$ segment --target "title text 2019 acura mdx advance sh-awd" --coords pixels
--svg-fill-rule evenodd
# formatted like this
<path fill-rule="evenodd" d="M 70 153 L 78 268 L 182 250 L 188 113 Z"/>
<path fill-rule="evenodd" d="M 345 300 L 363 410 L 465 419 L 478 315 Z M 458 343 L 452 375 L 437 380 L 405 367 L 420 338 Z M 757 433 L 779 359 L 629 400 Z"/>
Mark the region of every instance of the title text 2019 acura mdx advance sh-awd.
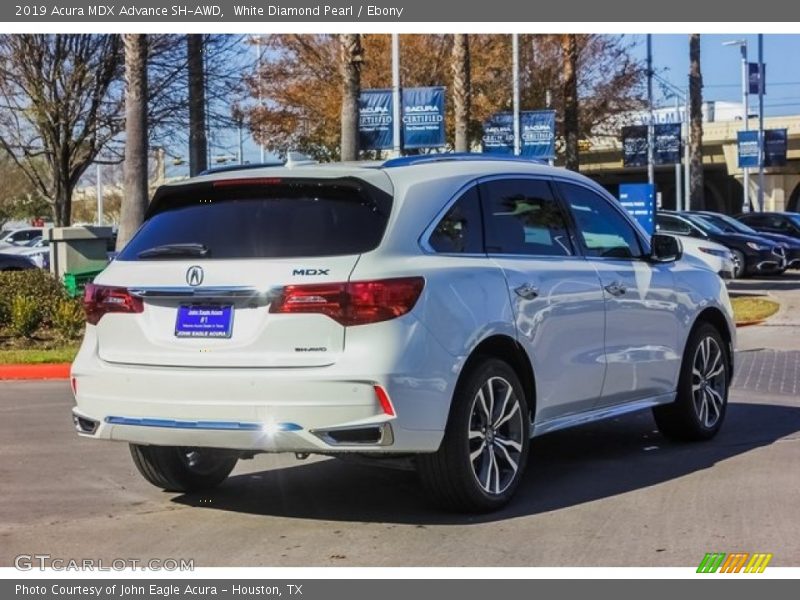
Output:
<path fill-rule="evenodd" d="M 81 436 L 129 442 L 135 464 L 146 479 L 166 490 L 191 491 L 221 484 L 240 457 L 262 452 L 353 454 L 374 458 L 406 457 L 436 500 L 450 508 L 469 511 L 495 510 L 509 500 L 521 480 L 533 436 L 642 409 L 652 409 L 663 435 L 692 440 L 711 439 L 723 423 L 732 373 L 734 326 L 723 280 L 692 258 L 680 259 L 680 243 L 671 236 L 647 236 L 602 188 L 576 173 L 524 161 L 444 156 L 395 159 L 382 163 L 287 166 L 212 174 L 158 189 L 139 232 L 85 293 L 88 329 L 72 369 L 76 425 Z"/>

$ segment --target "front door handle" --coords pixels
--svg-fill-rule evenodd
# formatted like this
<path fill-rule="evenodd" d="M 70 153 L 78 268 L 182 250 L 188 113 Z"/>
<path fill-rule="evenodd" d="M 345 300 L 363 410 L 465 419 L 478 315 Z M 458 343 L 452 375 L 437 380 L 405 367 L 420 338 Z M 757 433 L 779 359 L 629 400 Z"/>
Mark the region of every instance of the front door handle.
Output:
<path fill-rule="evenodd" d="M 623 284 L 615 281 L 610 284 L 605 286 L 605 290 L 609 293 L 614 296 L 621 296 L 625 294 L 628 288 Z"/>
<path fill-rule="evenodd" d="M 526 283 L 514 289 L 516 294 L 520 297 L 524 299 L 531 300 L 536 298 L 539 294 L 538 288 L 528 283 Z"/>

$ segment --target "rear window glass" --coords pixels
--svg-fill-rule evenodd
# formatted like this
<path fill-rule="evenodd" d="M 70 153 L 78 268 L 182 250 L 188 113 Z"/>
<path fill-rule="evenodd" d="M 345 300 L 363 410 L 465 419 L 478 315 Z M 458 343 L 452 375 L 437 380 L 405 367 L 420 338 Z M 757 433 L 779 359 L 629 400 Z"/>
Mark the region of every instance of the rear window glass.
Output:
<path fill-rule="evenodd" d="M 391 205 L 391 198 L 379 189 L 318 185 L 226 186 L 218 188 L 193 186 L 175 196 L 161 199 L 155 211 L 120 254 L 119 260 L 153 260 L 185 257 L 168 252 L 151 252 L 154 248 L 185 245 L 204 248 L 203 259 L 311 257 L 358 254 L 375 249 L 383 236 Z"/>

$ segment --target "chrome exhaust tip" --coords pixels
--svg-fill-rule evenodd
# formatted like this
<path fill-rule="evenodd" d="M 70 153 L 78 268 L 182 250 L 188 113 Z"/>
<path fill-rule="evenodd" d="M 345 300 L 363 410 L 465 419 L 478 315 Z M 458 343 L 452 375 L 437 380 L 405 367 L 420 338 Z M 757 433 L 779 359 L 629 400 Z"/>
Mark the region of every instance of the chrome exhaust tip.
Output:
<path fill-rule="evenodd" d="M 88 418 L 73 414 L 73 423 L 78 433 L 88 435 L 92 435 L 96 432 L 99 422 Z"/>

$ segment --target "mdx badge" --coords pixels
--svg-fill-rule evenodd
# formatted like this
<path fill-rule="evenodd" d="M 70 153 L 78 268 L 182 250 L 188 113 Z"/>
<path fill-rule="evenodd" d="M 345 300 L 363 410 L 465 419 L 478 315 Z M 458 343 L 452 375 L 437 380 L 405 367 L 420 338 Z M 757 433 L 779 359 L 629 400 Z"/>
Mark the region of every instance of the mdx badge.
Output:
<path fill-rule="evenodd" d="M 330 268 L 326 269 L 293 269 L 292 276 L 314 276 L 329 275 Z"/>
<path fill-rule="evenodd" d="M 189 285 L 194 287 L 202 284 L 204 277 L 204 273 L 202 267 L 198 266 L 191 266 L 187 271 L 186 276 L 186 280 Z"/>

